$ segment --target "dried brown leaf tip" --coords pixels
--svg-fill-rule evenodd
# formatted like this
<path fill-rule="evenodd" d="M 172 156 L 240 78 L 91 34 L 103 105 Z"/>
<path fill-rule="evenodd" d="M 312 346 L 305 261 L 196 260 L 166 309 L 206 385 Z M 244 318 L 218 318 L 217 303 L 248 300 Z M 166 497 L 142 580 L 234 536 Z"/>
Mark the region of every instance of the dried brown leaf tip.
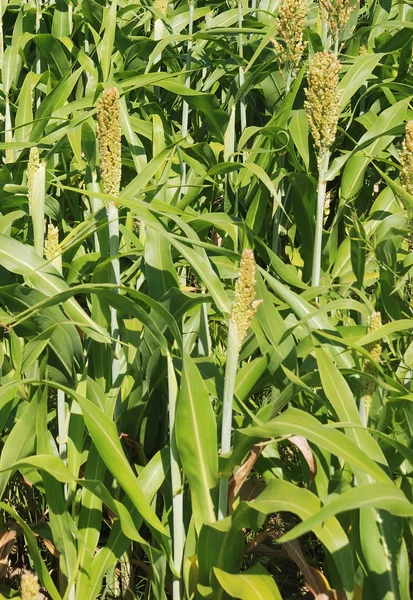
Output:
<path fill-rule="evenodd" d="M 307 100 L 304 103 L 311 133 L 318 152 L 319 167 L 335 140 L 340 112 L 340 102 L 341 94 L 338 90 L 340 63 L 334 54 L 326 50 L 316 54 L 311 63 L 308 76 L 308 86 L 305 90 Z"/>
<path fill-rule="evenodd" d="M 21 577 L 21 600 L 39 600 L 39 585 L 37 576 L 30 572 L 24 572 Z"/>
<path fill-rule="evenodd" d="M 241 347 L 242 343 L 255 315 L 259 305 L 263 300 L 255 300 L 255 270 L 256 266 L 253 251 L 251 250 L 244 250 L 242 254 L 238 278 L 235 287 L 235 297 L 232 309 L 231 319 L 236 323 L 238 334 L 238 339 L 239 347 Z"/>
<path fill-rule="evenodd" d="M 294 74 L 299 64 L 305 48 L 306 43 L 303 40 L 303 34 L 304 24 L 308 8 L 308 4 L 307 0 L 284 0 L 281 4 L 276 22 L 278 26 L 278 34 L 281 39 L 282 43 L 274 42 L 273 43 L 278 55 L 278 63 L 283 66 L 287 72 Z"/>
<path fill-rule="evenodd" d="M 405 133 L 405 137 L 402 143 L 402 149 L 400 153 L 400 162 L 402 166 L 401 177 L 402 185 L 409 194 L 413 194 L 413 121 L 409 121 L 406 125 Z"/>
<path fill-rule="evenodd" d="M 349 21 L 352 14 L 359 4 L 359 0 L 354 1 L 348 0 L 319 0 L 320 9 L 324 12 L 327 17 L 329 28 L 334 41 L 338 42 L 341 34 Z"/>
<path fill-rule="evenodd" d="M 109 195 L 118 196 L 120 190 L 121 172 L 121 136 L 120 113 L 120 99 L 118 90 L 114 87 L 110 88 L 106 88 L 103 92 L 97 106 L 97 115 L 98 119 L 97 128 L 97 136 L 99 144 L 100 167 L 103 184 L 104 192 Z"/>

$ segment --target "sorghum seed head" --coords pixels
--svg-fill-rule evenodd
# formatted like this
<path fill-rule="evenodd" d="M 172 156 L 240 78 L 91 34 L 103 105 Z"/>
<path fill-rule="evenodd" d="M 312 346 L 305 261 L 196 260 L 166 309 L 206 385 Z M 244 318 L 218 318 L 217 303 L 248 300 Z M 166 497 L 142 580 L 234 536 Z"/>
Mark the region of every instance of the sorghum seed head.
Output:
<path fill-rule="evenodd" d="M 97 106 L 97 115 L 98 119 L 97 128 L 97 134 L 99 145 L 100 167 L 104 191 L 107 194 L 115 196 L 119 195 L 121 176 L 121 137 L 120 114 L 120 99 L 118 90 L 113 87 L 111 88 L 106 88 L 103 92 Z"/>
<path fill-rule="evenodd" d="M 40 162 L 38 148 L 36 147 L 31 147 L 29 154 L 29 158 L 27 170 L 27 175 L 28 193 L 29 205 L 32 201 L 33 185 L 34 176 L 36 172 L 40 166 Z"/>
<path fill-rule="evenodd" d="M 380 361 L 382 350 L 382 345 L 378 342 L 373 342 L 367 345 L 366 348 L 372 357 L 376 362 Z M 373 312 L 370 317 L 370 322 L 368 330 L 370 332 L 376 331 L 382 327 L 381 312 Z"/>
<path fill-rule="evenodd" d="M 44 250 L 45 252 L 45 256 L 47 260 L 52 260 L 57 256 L 59 243 L 58 228 L 52 224 L 49 224 L 47 228 L 47 233 Z"/>
<path fill-rule="evenodd" d="M 39 600 L 39 585 L 37 576 L 30 572 L 26 572 L 22 574 L 20 582 L 21 584 L 21 596 L 22 600 Z"/>
<path fill-rule="evenodd" d="M 405 134 L 405 138 L 402 143 L 402 149 L 400 152 L 400 162 L 402 166 L 401 177 L 402 185 L 408 193 L 413 194 L 413 121 L 409 121 L 406 125 Z"/>
<path fill-rule="evenodd" d="M 155 0 L 154 5 L 155 8 L 163 14 L 166 15 L 168 7 L 168 0 Z"/>
<path fill-rule="evenodd" d="M 303 31 L 305 18 L 308 10 L 308 4 L 307 0 L 283 0 L 279 10 L 276 22 L 278 26 L 278 33 L 283 43 L 273 42 L 278 55 L 277 59 L 280 65 L 283 65 L 287 72 L 293 72 L 297 69 L 306 45 L 303 41 Z"/>
<path fill-rule="evenodd" d="M 374 389 L 374 382 L 370 379 L 365 378 L 363 382 L 362 391 L 362 401 L 364 404 L 365 414 L 369 415 Z M 368 351 L 375 362 L 380 362 L 382 347 L 379 342 L 373 342 L 365 347 L 367 351 Z M 368 329 L 369 332 L 375 331 L 381 328 L 382 324 L 381 316 L 381 312 L 373 312 L 370 317 L 370 321 Z M 376 367 L 370 361 L 365 364 L 364 372 L 367 374 L 372 375 L 376 374 Z"/>
<path fill-rule="evenodd" d="M 319 167 L 325 155 L 331 147 L 335 140 L 340 109 L 340 101 L 341 93 L 336 90 L 339 82 L 339 76 L 340 64 L 336 56 L 332 53 L 325 50 L 316 54 L 315 55 L 310 65 L 308 77 L 308 86 L 305 90 L 307 100 L 304 103 L 311 133 L 318 152 Z"/>
<path fill-rule="evenodd" d="M 238 278 L 235 287 L 235 298 L 233 304 L 231 318 L 236 324 L 238 332 L 238 336 L 239 348 L 241 346 L 247 331 L 251 324 L 259 305 L 263 300 L 255 300 L 255 270 L 256 266 L 252 250 L 244 250 L 242 254 Z"/>
<path fill-rule="evenodd" d="M 360 0 L 355 0 L 355 2 L 351 2 L 351 0 L 319 0 L 320 9 L 326 13 L 331 34 L 335 42 L 339 42 L 338 41 L 342 32 L 346 26 L 353 12 L 356 8 Z"/>

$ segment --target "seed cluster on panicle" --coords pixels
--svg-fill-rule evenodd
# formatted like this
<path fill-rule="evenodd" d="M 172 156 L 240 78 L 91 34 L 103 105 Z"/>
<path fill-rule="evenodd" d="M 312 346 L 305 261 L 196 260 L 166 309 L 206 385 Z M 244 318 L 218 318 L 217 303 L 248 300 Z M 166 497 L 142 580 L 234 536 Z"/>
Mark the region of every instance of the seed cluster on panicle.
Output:
<path fill-rule="evenodd" d="M 35 173 L 39 169 L 40 165 L 40 161 L 38 148 L 35 146 L 30 149 L 29 155 L 29 159 L 27 169 L 27 178 L 28 192 L 29 206 L 32 202 L 33 190 L 33 184 Z"/>
<path fill-rule="evenodd" d="M 37 576 L 31 572 L 27 571 L 21 575 L 20 583 L 21 589 L 21 600 L 39 600 L 40 594 L 40 590 Z"/>
<path fill-rule="evenodd" d="M 155 0 L 154 5 L 155 8 L 163 14 L 166 15 L 168 7 L 168 0 Z"/>
<path fill-rule="evenodd" d="M 121 136 L 120 113 L 120 98 L 118 90 L 113 87 L 104 89 L 97 106 L 97 136 L 99 144 L 100 168 L 104 191 L 108 195 L 118 196 L 120 190 L 121 174 Z"/>
<path fill-rule="evenodd" d="M 352 14 L 359 4 L 359 0 L 352 1 L 350 0 L 319 0 L 319 4 L 320 8 L 327 16 L 328 23 L 331 34 L 336 43 L 339 39 L 342 32 L 346 26 Z"/>
<path fill-rule="evenodd" d="M 362 392 L 362 401 L 364 404 L 365 414 L 368 415 L 369 413 L 372 400 L 372 396 L 374 391 L 374 380 L 365 378 L 363 383 Z M 379 363 L 381 359 L 382 347 L 379 341 L 375 341 L 370 344 L 366 345 L 366 349 L 370 354 L 370 355 L 375 362 Z M 368 329 L 368 333 L 379 330 L 382 325 L 381 312 L 373 312 L 370 317 L 370 321 Z M 376 371 L 376 367 L 370 361 L 365 364 L 364 372 L 369 375 L 375 375 Z"/>
<path fill-rule="evenodd" d="M 242 254 L 238 278 L 235 287 L 235 297 L 232 308 L 231 318 L 236 324 L 238 332 L 238 337 L 239 347 L 241 347 L 242 343 L 255 315 L 258 307 L 263 300 L 255 300 L 256 293 L 255 290 L 255 270 L 256 266 L 253 251 L 245 249 Z"/>
<path fill-rule="evenodd" d="M 311 133 L 318 152 L 318 158 L 319 166 L 335 141 L 340 110 L 340 102 L 341 94 L 338 90 L 340 63 L 336 56 L 331 52 L 326 50 L 316 53 L 310 65 L 308 77 L 308 88 L 305 88 L 305 94 L 307 99 L 304 103 Z"/>
<path fill-rule="evenodd" d="M 413 119 L 406 124 L 405 133 L 405 138 L 402 143 L 402 149 L 400 152 L 400 162 L 402 166 L 401 177 L 401 181 L 403 186 L 408 193 L 413 194 Z"/>
<path fill-rule="evenodd" d="M 59 252 L 59 232 L 58 228 L 52 224 L 48 224 L 44 250 L 46 259 L 51 260 L 57 256 Z"/>
<path fill-rule="evenodd" d="M 283 43 L 275 42 L 273 44 L 277 53 L 277 59 L 281 67 L 284 67 L 287 72 L 295 73 L 302 57 L 306 44 L 303 40 L 303 34 L 304 24 L 308 8 L 308 4 L 307 0 L 284 0 L 281 4 L 276 22 L 278 26 L 278 33 Z"/>

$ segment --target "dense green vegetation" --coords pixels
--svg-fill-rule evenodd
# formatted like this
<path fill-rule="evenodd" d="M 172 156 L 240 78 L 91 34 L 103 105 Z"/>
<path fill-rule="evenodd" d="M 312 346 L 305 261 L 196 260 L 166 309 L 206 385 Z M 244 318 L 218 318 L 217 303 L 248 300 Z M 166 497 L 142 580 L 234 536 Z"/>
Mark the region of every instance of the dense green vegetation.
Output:
<path fill-rule="evenodd" d="M 412 6 L 406 1 L 293 0 L 226 3 L 93 1 L 0 2 L 1 27 L 0 310 L 0 492 L 0 597 L 33 600 L 41 593 L 54 600 L 94 600 L 98 598 L 211 599 L 344 598 L 356 600 L 408 600 L 413 536 L 412 281 L 413 139 Z"/>

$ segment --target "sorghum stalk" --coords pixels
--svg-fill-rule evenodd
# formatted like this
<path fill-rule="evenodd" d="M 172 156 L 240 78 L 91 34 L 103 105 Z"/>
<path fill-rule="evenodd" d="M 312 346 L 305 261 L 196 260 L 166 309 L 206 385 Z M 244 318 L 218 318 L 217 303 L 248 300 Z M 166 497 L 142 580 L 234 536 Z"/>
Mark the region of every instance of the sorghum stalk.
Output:
<path fill-rule="evenodd" d="M 4 2 L 0 1 L 0 69 L 2 68 L 3 60 L 4 45 L 3 44 L 3 14 L 4 10 L 3 7 L 3 3 Z"/>
<path fill-rule="evenodd" d="M 13 142 L 12 123 L 11 118 L 9 98 L 6 98 L 5 115 L 5 143 L 8 144 Z M 8 164 L 13 163 L 15 158 L 14 154 L 14 150 L 11 148 L 6 148 L 5 155 L 7 165 Z"/>
<path fill-rule="evenodd" d="M 255 262 L 253 252 L 249 250 L 243 250 L 238 277 L 235 288 L 235 296 L 228 325 L 228 337 L 225 372 L 223 402 L 221 438 L 221 455 L 229 452 L 231 448 L 231 435 L 232 409 L 236 375 L 240 348 L 257 310 L 261 300 L 255 300 Z M 219 493 L 218 520 L 227 517 L 228 505 L 228 477 L 223 476 L 220 478 Z"/>
<path fill-rule="evenodd" d="M 276 22 L 278 26 L 278 33 L 283 43 L 274 42 L 274 46 L 277 53 L 277 58 L 279 65 L 285 72 L 286 92 L 288 92 L 300 62 L 306 45 L 303 41 L 303 34 L 304 24 L 308 8 L 308 4 L 307 0 L 284 0 L 281 4 Z"/>
<path fill-rule="evenodd" d="M 367 427 L 374 388 L 374 382 L 370 379 L 365 378 L 363 382 L 362 391 L 362 395 L 360 403 L 360 414 L 363 424 Z M 376 341 L 366 346 L 366 350 L 370 353 L 371 358 L 376 362 L 380 362 L 382 351 L 382 347 L 379 341 Z M 380 329 L 382 325 L 381 314 L 380 312 L 373 312 L 370 317 L 370 321 L 368 331 L 369 333 Z M 369 375 L 374 375 L 376 372 L 376 367 L 370 361 L 365 364 L 364 372 Z"/>
<path fill-rule="evenodd" d="M 35 0 L 36 8 L 36 16 L 35 33 L 40 35 L 41 30 L 42 8 L 42 0 Z M 41 75 L 42 71 L 41 59 L 40 54 L 40 50 L 36 44 L 35 61 L 35 71 L 37 75 Z M 36 109 L 40 106 L 41 100 L 40 92 L 37 86 L 35 90 L 36 103 L 35 101 Z"/>
<path fill-rule="evenodd" d="M 340 109 L 340 101 L 341 93 L 337 91 L 340 64 L 336 56 L 332 53 L 325 50 L 316 54 L 310 66 L 308 78 L 308 86 L 305 90 L 307 99 L 304 103 L 310 128 L 317 154 L 317 159 L 319 174 L 318 180 L 315 237 L 313 254 L 312 285 L 317 286 L 320 280 L 321 268 L 322 236 L 324 209 L 326 193 L 326 173 L 328 169 L 330 154 L 330 149 L 335 140 Z"/>
<path fill-rule="evenodd" d="M 179 578 L 174 575 L 172 586 L 172 596 L 173 600 L 181 600 L 181 578 L 185 536 L 183 524 L 183 489 L 179 459 L 175 435 L 175 423 L 176 403 L 178 392 L 177 382 L 173 364 L 172 356 L 168 353 L 167 357 L 168 379 L 169 413 L 170 447 L 171 476 L 172 496 L 173 539 L 173 562 L 176 572 L 180 574 Z"/>
<path fill-rule="evenodd" d="M 57 393 L 57 408 L 58 434 L 59 441 L 58 445 L 60 458 L 65 462 L 67 457 L 67 430 L 66 409 L 65 392 L 58 388 Z M 58 228 L 51 224 L 49 224 L 47 230 L 47 234 L 44 246 L 44 253 L 47 260 L 50 261 L 57 270 L 62 274 L 62 259 L 59 250 Z M 67 485 L 65 489 L 67 496 Z"/>
<path fill-rule="evenodd" d="M 165 31 L 165 25 L 162 19 L 155 17 L 154 22 L 154 40 L 157 41 L 163 39 Z M 164 15 L 166 15 L 168 7 L 168 0 L 155 0 L 154 6 L 158 11 Z M 157 54 L 152 63 L 155 64 L 161 59 L 161 54 Z"/>
<path fill-rule="evenodd" d="M 185 70 L 186 70 L 185 77 L 185 87 L 191 88 L 190 73 L 192 54 L 192 38 L 190 37 L 187 46 L 187 54 Z M 189 111 L 189 104 L 184 100 L 182 110 L 182 138 L 185 139 L 188 133 Z M 194 11 L 195 7 L 195 0 L 189 0 L 189 14 L 188 35 L 192 36 L 193 34 Z M 186 190 L 186 183 L 187 167 L 186 163 L 182 160 L 182 169 L 181 194 L 185 196 Z"/>
<path fill-rule="evenodd" d="M 44 240 L 44 225 L 45 193 L 45 164 L 40 161 L 37 146 L 30 149 L 27 171 L 28 194 L 29 206 L 33 226 L 34 246 L 34 250 L 39 256 L 43 256 Z"/>
<path fill-rule="evenodd" d="M 358 4 L 359 0 L 357 0 L 353 3 L 349 0 L 319 0 L 320 8 L 323 12 L 325 22 L 328 26 L 329 30 L 334 41 L 334 53 L 337 54 L 338 50 L 340 37 L 348 22 L 351 16 Z"/>
<path fill-rule="evenodd" d="M 402 149 L 399 154 L 400 162 L 402 166 L 401 175 L 401 181 L 404 188 L 409 194 L 413 194 L 413 120 L 406 123 L 405 133 L 405 137 L 402 143 Z"/>
<path fill-rule="evenodd" d="M 121 169 L 121 136 L 120 113 L 120 99 L 118 89 L 111 87 L 104 90 L 98 103 L 97 110 L 98 121 L 97 126 L 97 136 L 99 144 L 100 168 L 105 194 L 117 197 L 120 191 Z M 120 285 L 120 267 L 118 255 L 119 251 L 119 218 L 117 204 L 111 200 L 107 205 L 109 240 L 109 253 L 112 258 L 113 280 L 117 287 Z M 118 324 L 116 310 L 111 306 L 111 335 L 115 342 L 115 355 L 112 365 L 112 385 L 114 385 L 120 370 L 120 361 L 119 357 L 120 351 Z"/>
<path fill-rule="evenodd" d="M 40 594 L 40 590 L 37 576 L 31 572 L 27 571 L 21 575 L 20 583 L 21 591 L 21 600 L 39 600 Z"/>
<path fill-rule="evenodd" d="M 240 130 L 241 136 L 244 131 L 246 127 L 247 123 L 246 118 L 246 111 L 245 96 L 243 95 L 240 99 Z M 243 18 L 242 12 L 243 6 L 241 1 L 238 1 L 238 28 L 241 29 L 242 28 Z M 238 35 L 238 54 L 242 61 L 243 55 L 243 48 L 244 46 L 242 33 Z M 239 69 L 239 88 L 241 88 L 244 83 L 244 70 L 242 64 L 240 64 Z M 243 152 L 243 161 L 245 161 L 245 155 Z"/>

